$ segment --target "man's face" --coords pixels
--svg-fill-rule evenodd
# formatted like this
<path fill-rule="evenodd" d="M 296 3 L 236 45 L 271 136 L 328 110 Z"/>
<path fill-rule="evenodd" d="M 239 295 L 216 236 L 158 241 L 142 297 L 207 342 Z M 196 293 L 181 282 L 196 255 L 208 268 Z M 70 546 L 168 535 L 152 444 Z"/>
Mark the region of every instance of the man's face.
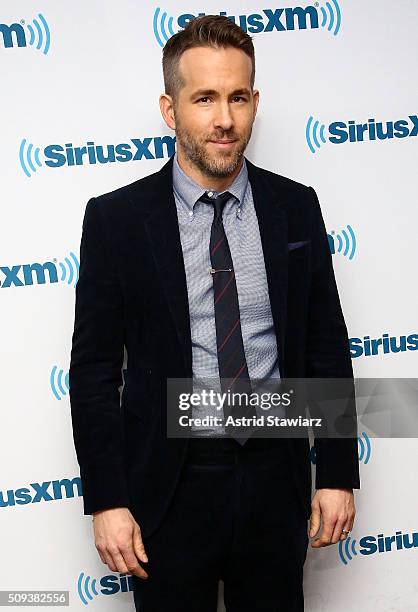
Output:
<path fill-rule="evenodd" d="M 252 65 L 251 60 L 243 51 L 231 47 L 215 49 L 208 47 L 197 47 L 186 50 L 180 58 L 179 68 L 184 84 L 179 93 L 177 102 L 174 109 L 176 141 L 189 163 L 193 164 L 204 174 L 210 177 L 222 178 L 230 175 L 239 165 L 247 145 L 250 139 L 258 103 L 258 91 L 252 92 L 250 82 Z"/>

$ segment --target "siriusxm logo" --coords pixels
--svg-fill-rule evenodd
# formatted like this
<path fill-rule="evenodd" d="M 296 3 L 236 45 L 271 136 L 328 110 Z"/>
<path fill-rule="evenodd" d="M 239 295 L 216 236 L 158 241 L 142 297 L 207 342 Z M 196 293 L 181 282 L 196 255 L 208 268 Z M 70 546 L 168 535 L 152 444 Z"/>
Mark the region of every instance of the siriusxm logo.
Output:
<path fill-rule="evenodd" d="M 352 260 L 356 251 L 356 238 L 353 230 L 351 226 L 347 225 L 347 230 L 344 228 L 337 233 L 336 235 L 334 231 L 327 235 L 331 254 L 340 253 L 345 257 Z"/>
<path fill-rule="evenodd" d="M 377 553 L 386 553 L 418 547 L 418 532 L 406 533 L 402 534 L 402 531 L 396 531 L 395 535 L 385 536 L 382 532 L 376 536 L 372 535 L 368 535 L 361 538 L 358 542 L 349 536 L 346 540 L 339 540 L 339 555 L 341 562 L 345 565 L 359 554 L 366 555 L 371 555 Z"/>
<path fill-rule="evenodd" d="M 132 576 L 129 574 L 109 574 L 104 576 L 99 580 L 90 576 L 81 572 L 77 581 L 77 591 L 81 601 L 85 606 L 100 594 L 105 595 L 114 595 L 120 592 L 124 592 L 133 591 Z"/>
<path fill-rule="evenodd" d="M 69 383 L 69 370 L 64 371 L 63 369 L 58 367 L 59 366 L 54 365 L 51 370 L 49 377 L 49 381 L 51 390 L 55 398 L 60 401 L 62 398 L 67 396 L 70 388 Z M 123 380 L 126 380 L 127 373 L 127 369 L 122 369 L 123 376 Z"/>
<path fill-rule="evenodd" d="M 69 371 L 64 372 L 64 370 L 54 365 L 51 370 L 50 375 L 50 384 L 51 390 L 55 398 L 59 400 L 66 396 L 69 390 Z"/>
<path fill-rule="evenodd" d="M 371 442 L 369 436 L 363 431 L 360 436 L 357 437 L 359 457 L 359 461 L 365 464 L 369 462 L 371 454 Z M 310 449 L 310 460 L 313 465 L 316 465 L 316 450 L 315 445 L 312 445 Z"/>
<path fill-rule="evenodd" d="M 304 8 L 300 6 L 270 9 L 261 9 L 259 13 L 244 14 L 238 16 L 228 15 L 226 11 L 221 11 L 219 14 L 227 17 L 242 28 L 246 33 L 253 34 L 324 28 L 334 35 L 338 35 L 341 25 L 341 10 L 337 0 L 330 0 L 320 7 L 318 2 Z M 158 44 L 162 47 L 175 32 L 185 28 L 190 21 L 198 16 L 206 15 L 201 11 L 197 15 L 190 13 L 181 14 L 177 18 L 173 27 L 174 18 L 158 7 L 155 10 L 153 18 L 153 31 Z"/>
<path fill-rule="evenodd" d="M 13 287 L 27 286 L 36 284 L 41 285 L 62 282 L 66 284 L 75 286 L 78 280 L 79 266 L 79 261 L 73 252 L 70 252 L 69 257 L 65 257 L 63 261 L 57 262 L 56 259 L 42 263 L 36 263 L 16 265 L 11 267 L 4 266 L 0 266 L 0 270 L 4 276 L 3 280 L 0 279 L 0 288 L 3 289 Z"/>
<path fill-rule="evenodd" d="M 6 491 L 0 491 L 0 508 L 10 507 L 18 505 L 25 505 L 33 503 L 38 503 L 42 501 L 53 501 L 72 498 L 82 496 L 82 485 L 80 477 L 75 477 L 71 479 L 64 478 L 60 480 L 48 481 L 41 483 L 31 483 L 27 486 L 16 489 L 17 490 L 10 489 Z"/>
<path fill-rule="evenodd" d="M 371 454 L 371 442 L 369 436 L 363 431 L 360 436 L 357 437 L 358 446 L 359 454 L 359 461 L 365 464 L 368 464 Z"/>
<path fill-rule="evenodd" d="M 418 136 L 418 115 L 411 115 L 406 119 L 401 119 L 394 121 L 388 121 L 384 122 L 373 119 L 368 119 L 367 123 L 356 123 L 353 119 L 347 122 L 341 121 L 337 121 L 330 124 L 327 127 L 311 116 L 308 119 L 305 130 L 305 136 L 308 147 L 311 152 L 315 153 L 320 149 L 322 145 L 328 142 L 334 144 L 355 143 L 367 141 L 397 139 Z"/>
<path fill-rule="evenodd" d="M 51 36 L 48 24 L 44 16 L 40 14 L 30 22 L 25 22 L 25 20 L 10 24 L 0 23 L 0 44 L 3 43 L 4 48 L 25 47 L 30 46 L 34 47 L 46 55 L 49 51 L 51 43 Z"/>
<path fill-rule="evenodd" d="M 414 351 L 418 349 L 418 333 L 414 333 L 407 336 L 405 334 L 398 337 L 392 336 L 389 337 L 389 333 L 385 333 L 379 338 L 371 338 L 367 335 L 362 338 L 356 337 L 350 338 L 349 341 L 351 357 L 356 358 L 362 356 L 373 356 L 391 353 L 396 353 L 410 351 Z"/>
<path fill-rule="evenodd" d="M 135 138 L 125 143 L 102 145 L 97 145 L 92 141 L 88 141 L 85 146 L 77 147 L 70 143 L 64 145 L 52 144 L 45 147 L 42 153 L 40 148 L 35 146 L 24 139 L 21 142 L 19 150 L 19 159 L 21 167 L 27 177 L 31 177 L 40 168 L 44 165 L 50 168 L 60 168 L 64 166 L 77 166 L 136 161 L 144 159 L 156 159 L 173 156 L 175 149 L 176 136 L 159 136 L 140 139 Z"/>

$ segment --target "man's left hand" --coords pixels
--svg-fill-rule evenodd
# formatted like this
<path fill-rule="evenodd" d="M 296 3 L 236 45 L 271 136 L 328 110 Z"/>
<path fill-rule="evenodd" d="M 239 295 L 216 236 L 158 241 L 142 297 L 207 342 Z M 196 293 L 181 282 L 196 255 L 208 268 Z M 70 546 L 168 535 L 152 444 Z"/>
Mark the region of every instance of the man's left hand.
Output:
<path fill-rule="evenodd" d="M 326 488 L 317 490 L 312 500 L 311 506 L 312 510 L 310 520 L 310 537 L 314 537 L 318 533 L 322 519 L 322 534 L 312 542 L 311 546 L 316 548 L 326 546 L 337 543 L 340 540 L 344 540 L 348 537 L 348 533 L 342 533 L 342 530 L 348 531 L 352 530 L 356 511 L 354 503 L 354 495 L 352 489 Z"/>

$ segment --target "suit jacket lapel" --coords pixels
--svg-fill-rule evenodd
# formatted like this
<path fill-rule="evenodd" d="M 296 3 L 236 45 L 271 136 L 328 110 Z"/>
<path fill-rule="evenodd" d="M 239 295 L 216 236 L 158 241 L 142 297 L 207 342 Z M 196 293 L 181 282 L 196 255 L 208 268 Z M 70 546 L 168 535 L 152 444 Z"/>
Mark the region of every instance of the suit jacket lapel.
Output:
<path fill-rule="evenodd" d="M 145 229 L 149 239 L 156 265 L 176 329 L 186 370 L 186 377 L 192 377 L 192 352 L 189 308 L 186 277 L 177 216 L 177 211 L 173 193 L 172 178 L 172 156 L 156 174 L 150 179 L 144 217 Z M 287 218 L 278 198 L 262 175 L 260 169 L 246 158 L 247 165 L 260 232 L 268 284 L 271 307 L 277 342 L 280 373 L 284 376 L 283 364 L 286 321 L 287 283 Z"/>
<path fill-rule="evenodd" d="M 185 377 L 192 378 L 192 348 L 188 299 L 186 277 L 177 214 L 177 210 L 173 192 L 172 171 L 173 157 L 171 157 L 158 172 L 152 176 L 154 180 L 150 182 L 147 200 L 147 209 L 144 220 L 146 232 L 148 236 L 156 266 L 167 300 L 177 333 L 185 366 Z"/>
<path fill-rule="evenodd" d="M 276 336 L 280 373 L 281 377 L 285 377 L 284 366 L 284 358 L 288 277 L 288 235 L 287 216 L 277 193 L 273 191 L 269 183 L 263 175 L 262 170 L 253 164 L 246 158 L 249 179 L 253 196 L 255 210 L 257 215 L 266 271 L 271 308 Z"/>

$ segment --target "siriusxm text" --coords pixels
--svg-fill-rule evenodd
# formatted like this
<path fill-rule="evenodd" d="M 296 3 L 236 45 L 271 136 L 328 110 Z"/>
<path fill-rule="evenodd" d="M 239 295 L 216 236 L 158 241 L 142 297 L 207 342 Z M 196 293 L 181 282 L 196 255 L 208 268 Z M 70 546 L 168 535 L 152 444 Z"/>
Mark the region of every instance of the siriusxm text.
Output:
<path fill-rule="evenodd" d="M 224 11 L 218 14 L 227 17 L 242 28 L 245 32 L 252 33 L 284 31 L 311 29 L 319 28 L 319 18 L 317 9 L 313 6 L 301 7 L 268 9 L 264 9 L 259 13 L 245 14 L 237 16 L 229 15 Z M 179 16 L 177 20 L 179 28 L 185 28 L 188 23 L 197 16 L 205 15 L 205 13 L 199 13 L 196 15 L 188 13 Z"/>
<path fill-rule="evenodd" d="M 353 119 L 347 122 L 337 121 L 330 124 L 328 128 L 329 134 L 329 141 L 334 144 L 342 144 L 348 142 L 359 142 L 367 140 L 371 141 L 398 138 L 414 137 L 418 135 L 418 116 L 412 115 L 405 119 L 401 119 L 394 121 L 385 121 L 387 122 L 377 121 L 372 118 L 365 123 L 356 123 Z"/>

